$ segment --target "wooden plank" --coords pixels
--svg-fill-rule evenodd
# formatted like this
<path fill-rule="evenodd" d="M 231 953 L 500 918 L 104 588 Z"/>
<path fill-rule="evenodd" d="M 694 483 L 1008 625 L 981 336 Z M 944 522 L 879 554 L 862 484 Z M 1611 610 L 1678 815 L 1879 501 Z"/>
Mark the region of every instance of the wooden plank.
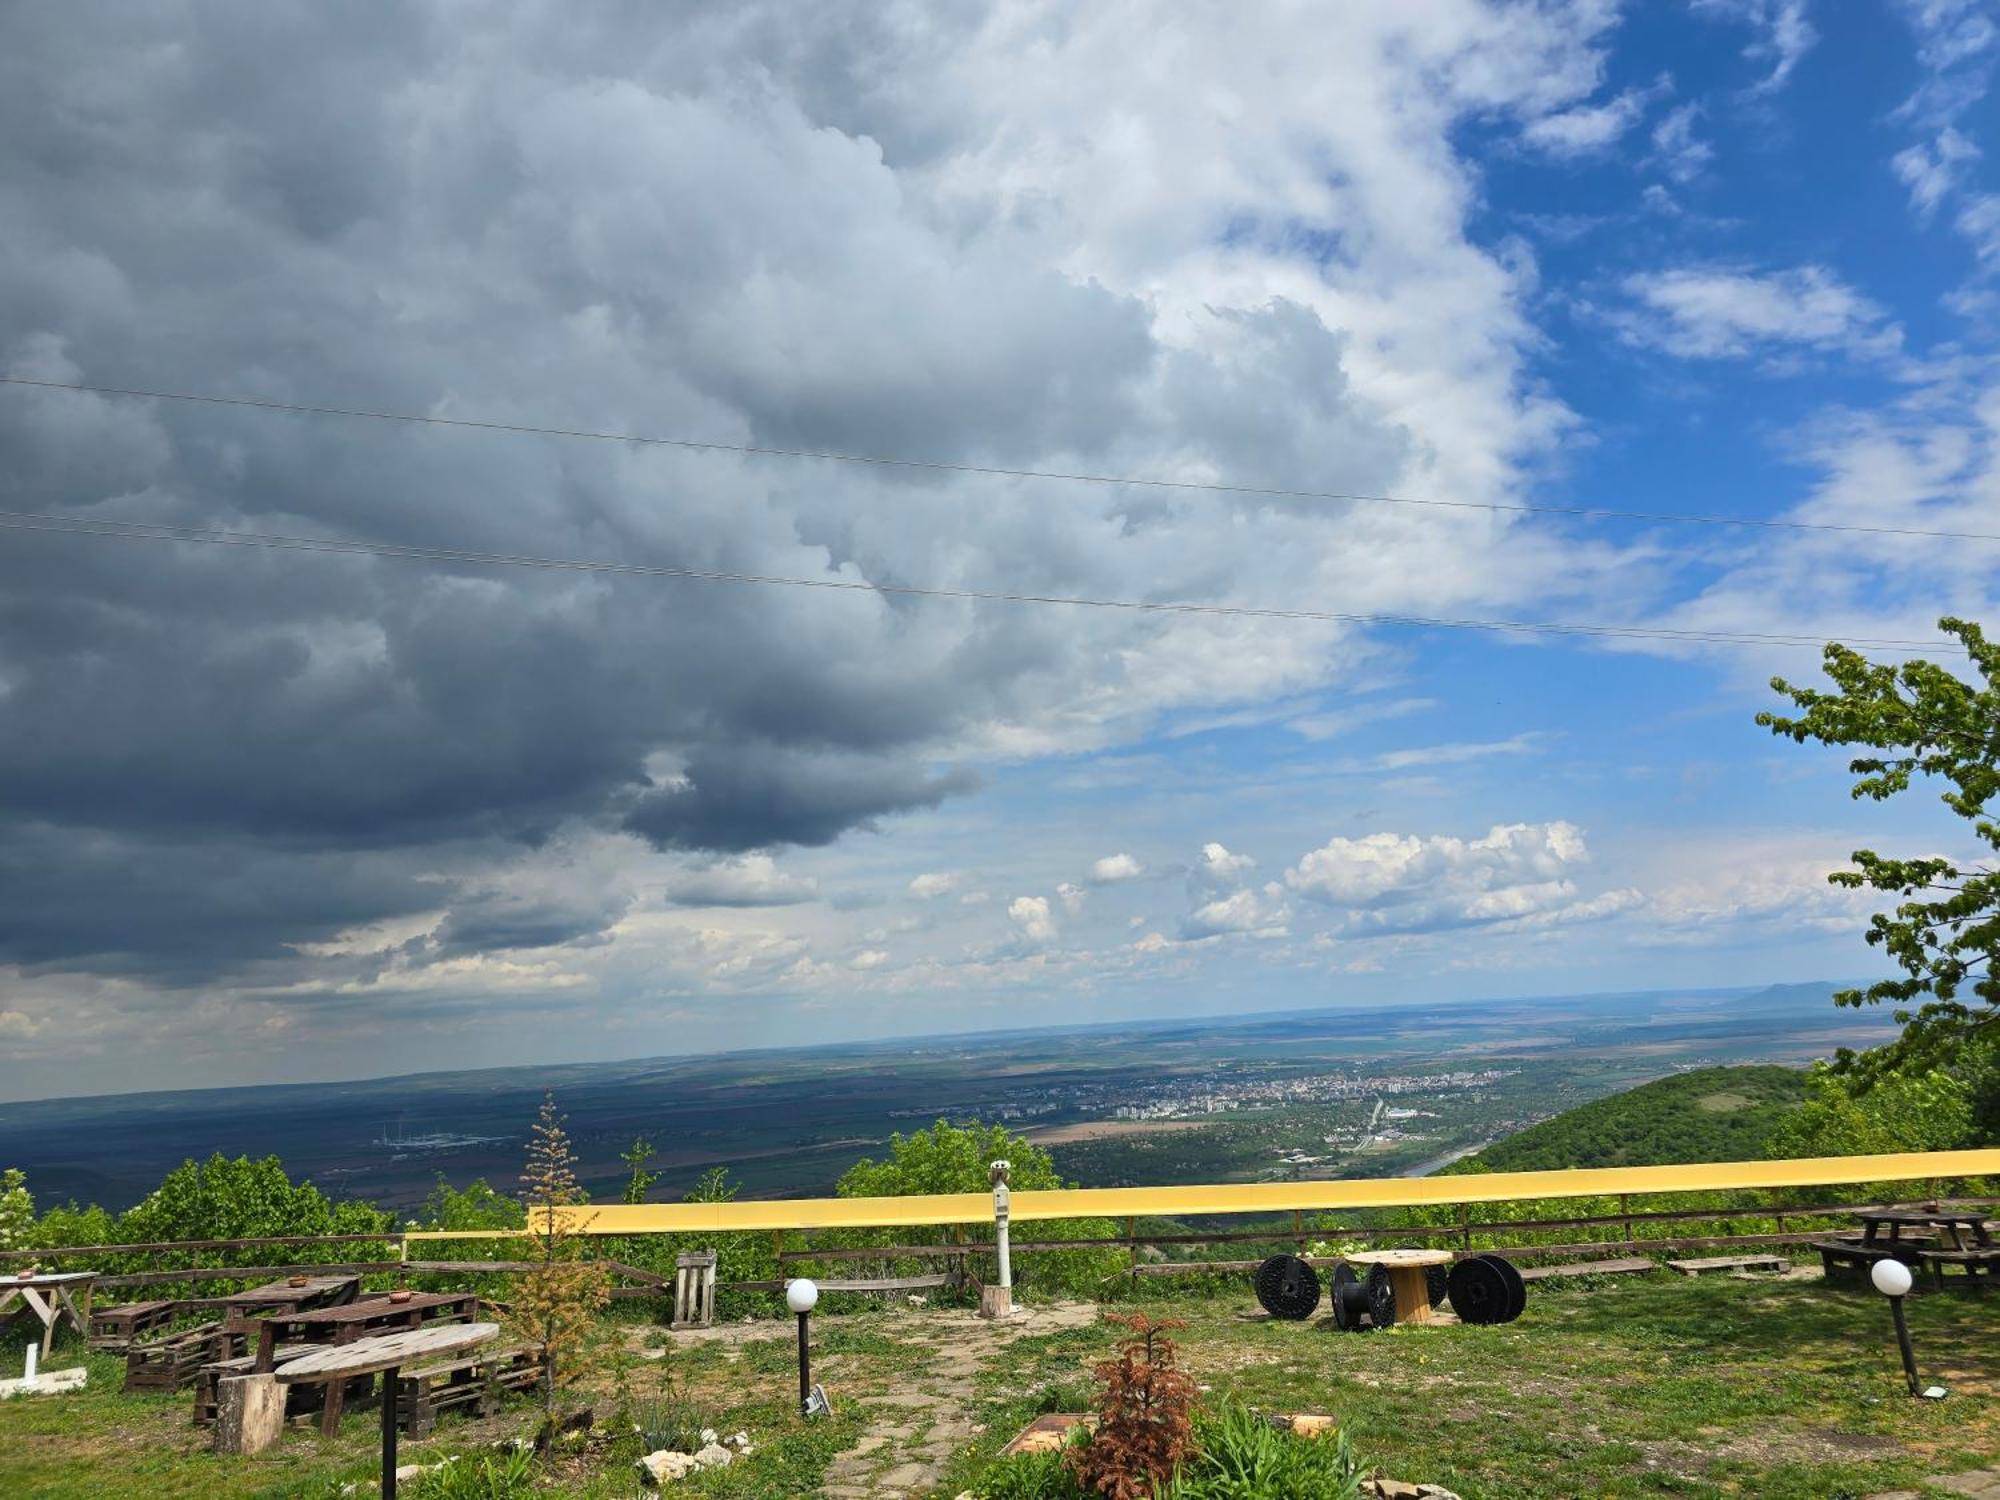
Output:
<path fill-rule="evenodd" d="M 275 1370 L 277 1379 L 286 1384 L 358 1376 L 396 1368 L 419 1359 L 461 1351 L 497 1338 L 500 1327 L 491 1323 L 448 1324 L 434 1323 L 418 1328 L 402 1330 L 315 1350 Z"/>
<path fill-rule="evenodd" d="M 1737 1255 L 1687 1259 L 1667 1260 L 1668 1267 L 1684 1275 L 1694 1277 L 1708 1272 L 1739 1270 L 1764 1270 L 1782 1273 L 1791 1270 L 1791 1261 L 1776 1255 Z"/>
<path fill-rule="evenodd" d="M 99 1277 L 99 1287 L 118 1288 L 220 1280 L 245 1280 L 316 1272 L 357 1274 L 392 1273 L 403 1269 L 402 1262 L 373 1262 L 331 1265 L 194 1268 Z"/>
<path fill-rule="evenodd" d="M 1585 1275 L 1639 1274 L 1656 1270 L 1656 1263 L 1646 1258 L 1632 1257 L 1600 1260 L 1582 1260 L 1521 1268 L 1519 1273 L 1524 1282 Z"/>
<path fill-rule="evenodd" d="M 399 1232 L 392 1231 L 379 1234 L 262 1237 L 235 1239 L 195 1240 L 45 1247 L 34 1249 L 0 1251 L 0 1261 L 74 1255 L 146 1253 L 188 1250 L 254 1248 L 274 1246 L 327 1245 L 389 1242 L 399 1238 Z"/>

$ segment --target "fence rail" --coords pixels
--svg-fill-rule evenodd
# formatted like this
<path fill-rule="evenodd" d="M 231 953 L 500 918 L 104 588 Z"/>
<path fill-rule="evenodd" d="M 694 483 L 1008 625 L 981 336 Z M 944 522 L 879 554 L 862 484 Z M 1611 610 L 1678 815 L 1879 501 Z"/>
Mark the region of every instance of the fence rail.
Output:
<path fill-rule="evenodd" d="M 1312 1240 L 1455 1241 L 1466 1250 L 1478 1239 L 1513 1256 L 1554 1258 L 1612 1252 L 1802 1243 L 1827 1231 L 1812 1223 L 1889 1205 L 1810 1202 L 1635 1209 L 1630 1200 L 1641 1195 L 1903 1184 L 1958 1208 L 1993 1208 L 2000 1198 L 1942 1198 L 1945 1185 L 2000 1174 L 2000 1149 L 1968 1151 L 1417 1178 L 1017 1192 L 1011 1198 L 1016 1222 L 1100 1218 L 1124 1222 L 1126 1233 L 1067 1239 L 1014 1238 L 1010 1250 L 1021 1254 L 1123 1248 L 1138 1271 L 1140 1250 L 1228 1244 L 1300 1245 Z M 596 1236 L 774 1234 L 778 1274 L 801 1264 L 877 1261 L 883 1274 L 870 1282 L 835 1277 L 828 1289 L 898 1289 L 912 1277 L 894 1275 L 890 1261 L 926 1258 L 956 1263 L 961 1276 L 968 1257 L 994 1253 L 994 1245 L 965 1233 L 993 1224 L 993 1201 L 984 1193 L 908 1197 L 590 1206 L 561 1212 L 573 1231 Z M 397 1259 L 288 1265 L 163 1267 L 103 1276 L 100 1287 L 139 1287 L 250 1279 L 318 1270 L 366 1274 L 514 1274 L 528 1263 L 514 1260 L 428 1260 L 411 1256 L 412 1245 L 524 1240 L 529 1230 L 390 1230 L 384 1233 L 146 1242 L 4 1251 L 4 1260 L 85 1260 L 106 1256 L 182 1256 L 279 1246 L 395 1245 Z M 957 1232 L 953 1243 L 820 1247 L 785 1243 L 786 1236 L 814 1230 L 948 1228 Z M 1402 1207 L 1457 1208 L 1456 1219 L 1435 1225 L 1307 1224 L 1305 1213 Z M 1615 1199 L 1617 1212 L 1515 1219 L 1472 1217 L 1475 1204 L 1544 1202 L 1568 1198 Z M 1291 1223 L 1140 1234 L 1137 1220 L 1279 1213 Z M 1640 1230 L 1731 1220 L 1771 1220 L 1777 1233 L 1649 1236 Z M 629 1282 L 615 1291 L 626 1298 L 665 1295 L 666 1279 L 656 1273 L 608 1260 L 599 1263 Z M 1551 1244 L 1506 1243 L 1511 1236 L 1622 1229 L 1622 1236 Z M 1166 1261 L 1175 1269 L 1222 1269 L 1235 1261 Z M 730 1283 L 737 1290 L 771 1289 L 779 1282 Z"/>

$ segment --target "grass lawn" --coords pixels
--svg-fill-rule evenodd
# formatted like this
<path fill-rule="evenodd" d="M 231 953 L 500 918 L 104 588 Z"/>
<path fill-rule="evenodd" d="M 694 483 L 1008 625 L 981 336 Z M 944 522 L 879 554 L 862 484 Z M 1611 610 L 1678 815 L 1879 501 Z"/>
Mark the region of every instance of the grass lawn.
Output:
<path fill-rule="evenodd" d="M 1534 1289 L 1523 1319 L 1500 1328 L 1441 1327 L 1344 1336 L 1320 1325 L 1243 1321 L 1243 1295 L 1145 1304 L 1152 1313 L 1184 1319 L 1183 1362 L 1203 1385 L 1269 1410 L 1324 1411 L 1339 1417 L 1359 1451 L 1396 1479 L 1443 1484 L 1471 1500 L 1619 1496 L 1860 1497 L 1891 1489 L 1923 1490 L 1923 1477 L 2000 1463 L 2000 1298 L 1953 1294 L 1912 1299 L 1910 1317 L 1924 1373 L 1953 1391 L 1941 1404 L 1906 1396 L 1883 1299 L 1810 1281 L 1687 1280 L 1665 1274 Z M 1077 1410 L 1088 1394 L 1087 1367 L 1109 1349 L 1117 1330 L 1078 1314 L 1072 1326 L 1002 1335 L 957 1312 L 898 1310 L 819 1319 L 818 1368 L 840 1407 L 836 1421 L 806 1429 L 793 1414 L 793 1346 L 786 1324 L 737 1325 L 700 1344 L 641 1328 L 621 1328 L 625 1370 L 600 1376 L 593 1399 L 600 1416 L 651 1400 L 669 1369 L 686 1387 L 709 1426 L 752 1433 L 756 1455 L 687 1487 L 691 1493 L 786 1499 L 816 1493 L 830 1464 L 851 1476 L 864 1453 L 878 1474 L 905 1460 L 924 1471 L 920 1491 L 948 1497 L 972 1486 L 1007 1437 L 1039 1410 Z M 0 1496 L 324 1496 L 371 1471 L 376 1426 L 362 1411 L 332 1443 L 295 1427 L 276 1450 L 255 1460 L 211 1457 L 188 1420 L 189 1400 L 119 1395 L 117 1363 L 95 1358 L 86 1394 L 0 1403 Z M 635 1495 L 632 1436 L 562 1468 L 549 1492 L 599 1497 Z M 432 1459 L 529 1428 L 527 1405 L 482 1424 L 445 1418 L 433 1439 L 404 1446 L 410 1460 Z"/>

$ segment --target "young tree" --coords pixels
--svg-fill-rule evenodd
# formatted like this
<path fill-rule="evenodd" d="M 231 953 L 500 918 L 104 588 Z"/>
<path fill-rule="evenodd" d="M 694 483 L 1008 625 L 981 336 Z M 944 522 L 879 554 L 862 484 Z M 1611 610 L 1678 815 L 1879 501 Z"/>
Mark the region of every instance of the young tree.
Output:
<path fill-rule="evenodd" d="M 603 1270 L 583 1259 L 579 1233 L 572 1216 L 563 1212 L 587 1201 L 576 1175 L 576 1157 L 551 1093 L 546 1093 L 530 1138 L 523 1181 L 528 1233 L 536 1249 L 533 1264 L 517 1281 L 512 1314 L 540 1356 L 545 1442 L 554 1440 L 559 1391 L 581 1374 L 587 1362 L 594 1316 L 609 1303 L 609 1282 Z"/>
<path fill-rule="evenodd" d="M 628 1204 L 639 1204 L 645 1201 L 646 1193 L 659 1178 L 659 1173 L 647 1169 L 656 1152 L 650 1140 L 642 1136 L 636 1138 L 626 1152 L 621 1154 L 621 1159 L 628 1167 L 628 1179 L 623 1192 L 623 1201 Z"/>
<path fill-rule="evenodd" d="M 1192 1420 L 1197 1393 L 1196 1381 L 1178 1367 L 1176 1349 L 1165 1331 L 1186 1326 L 1178 1321 L 1153 1319 L 1143 1312 L 1106 1318 L 1126 1326 L 1131 1334 L 1119 1343 L 1116 1357 L 1097 1363 L 1093 1373 L 1105 1385 L 1098 1399 L 1098 1426 L 1088 1443 L 1068 1449 L 1063 1462 L 1086 1491 L 1113 1500 L 1147 1500 L 1168 1491 L 1180 1466 L 1194 1451 Z"/>
<path fill-rule="evenodd" d="M 1795 715 L 1761 712 L 1757 722 L 1794 741 L 1863 747 L 1869 752 L 1850 761 L 1854 798 L 1886 799 L 1908 789 L 1919 774 L 1946 784 L 1940 800 L 1969 824 L 1973 839 L 2000 854 L 2000 824 L 1990 806 L 2000 791 L 2000 649 L 1972 622 L 1946 617 L 1939 628 L 1964 643 L 1975 682 L 1924 660 L 1881 666 L 1836 643 L 1825 648 L 1825 669 L 1837 691 L 1822 691 L 1774 678 L 1771 685 L 1801 710 Z M 2000 869 L 1986 859 L 1967 864 L 1942 856 L 1889 857 L 1864 849 L 1852 855 L 1856 868 L 1830 874 L 1832 884 L 1888 892 L 1900 898 L 1893 910 L 1872 917 L 1866 941 L 1888 953 L 1903 974 L 1835 995 L 1842 1006 L 1895 1001 L 1903 1034 L 1888 1047 L 1861 1054 L 1842 1048 L 1834 1065 L 1864 1087 L 1889 1073 L 1962 1064 L 1971 1052 L 1986 1053 L 2000 1037 L 2000 978 L 1993 961 L 2000 944 Z"/>

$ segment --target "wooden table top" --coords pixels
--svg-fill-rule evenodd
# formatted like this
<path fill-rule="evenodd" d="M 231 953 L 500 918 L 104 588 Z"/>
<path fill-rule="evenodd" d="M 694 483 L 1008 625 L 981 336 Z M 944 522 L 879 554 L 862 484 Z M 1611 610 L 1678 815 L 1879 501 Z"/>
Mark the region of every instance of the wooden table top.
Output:
<path fill-rule="evenodd" d="M 1352 1264 L 1380 1264 L 1391 1269 L 1400 1268 L 1424 1267 L 1449 1263 L 1453 1258 L 1453 1252 L 1442 1250 L 1409 1248 L 1401 1249 L 1365 1250 L 1348 1253 L 1343 1258 Z"/>
<path fill-rule="evenodd" d="M 286 1280 L 275 1281 L 226 1296 L 222 1301 L 229 1306 L 254 1306 L 269 1303 L 285 1303 L 338 1291 L 349 1285 L 358 1285 L 360 1278 L 357 1274 L 308 1277 L 303 1286 L 293 1286 Z"/>
<path fill-rule="evenodd" d="M 95 1280 L 101 1273 L 94 1271 L 79 1271 L 66 1273 L 40 1272 L 24 1275 L 17 1273 L 0 1276 L 0 1290 L 10 1287 L 36 1287 L 62 1285 Z"/>
<path fill-rule="evenodd" d="M 432 1324 L 420 1328 L 397 1331 L 313 1351 L 291 1360 L 273 1372 L 281 1383 L 362 1375 L 397 1368 L 416 1359 L 463 1351 L 495 1339 L 500 1327 L 492 1323 Z"/>
<path fill-rule="evenodd" d="M 416 1293 L 401 1301 L 393 1301 L 385 1294 L 340 1306 L 277 1315 L 271 1321 L 289 1327 L 301 1325 L 342 1325 L 350 1323 L 366 1323 L 375 1319 L 395 1317 L 430 1309 L 476 1302 L 478 1294 L 469 1292 Z"/>
<path fill-rule="evenodd" d="M 1988 1222 L 1988 1216 L 1975 1210 L 1955 1211 L 1909 1210 L 1860 1211 L 1856 1216 L 1865 1223 L 1936 1225 L 1940 1226 L 1963 1225 L 1979 1225 Z"/>

